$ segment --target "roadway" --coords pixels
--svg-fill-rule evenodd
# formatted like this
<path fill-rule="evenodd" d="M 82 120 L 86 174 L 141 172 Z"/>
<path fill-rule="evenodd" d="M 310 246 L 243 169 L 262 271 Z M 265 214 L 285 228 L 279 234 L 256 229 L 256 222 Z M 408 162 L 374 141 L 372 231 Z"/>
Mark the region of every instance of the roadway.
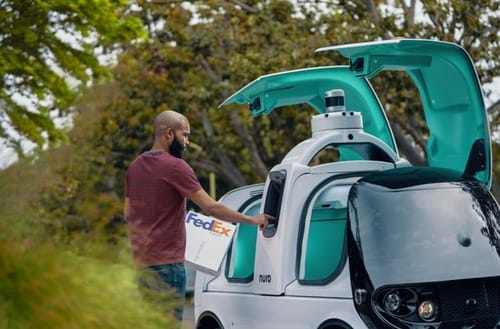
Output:
<path fill-rule="evenodd" d="M 184 305 L 183 322 L 182 329 L 194 329 L 194 307 L 192 298 L 188 300 L 186 300 L 186 304 Z"/>

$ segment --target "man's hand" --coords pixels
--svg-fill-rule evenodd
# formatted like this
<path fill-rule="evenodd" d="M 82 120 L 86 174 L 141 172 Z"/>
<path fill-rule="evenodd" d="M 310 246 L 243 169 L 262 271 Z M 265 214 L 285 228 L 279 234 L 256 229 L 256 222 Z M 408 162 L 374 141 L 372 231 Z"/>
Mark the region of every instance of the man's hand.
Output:
<path fill-rule="evenodd" d="M 251 217 L 252 223 L 258 226 L 262 230 L 266 228 L 269 223 L 269 219 L 270 220 L 276 219 L 274 217 L 267 214 L 261 214 Z"/>

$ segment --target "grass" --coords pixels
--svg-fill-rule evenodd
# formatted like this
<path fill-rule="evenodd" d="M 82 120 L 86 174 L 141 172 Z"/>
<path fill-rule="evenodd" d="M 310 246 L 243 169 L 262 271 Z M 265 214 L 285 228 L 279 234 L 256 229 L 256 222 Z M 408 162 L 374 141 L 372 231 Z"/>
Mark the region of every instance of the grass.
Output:
<path fill-rule="evenodd" d="M 51 170 L 42 163 L 33 164 L 26 161 L 15 165 L 0 173 L 0 329 L 65 329 L 132 328 L 165 329 L 174 327 L 176 321 L 168 315 L 173 308 L 168 297 L 161 305 L 143 301 L 134 281 L 135 271 L 133 264 L 121 261 L 113 262 L 86 256 L 76 255 L 61 244 L 55 243 L 51 237 L 46 235 L 39 225 L 37 208 L 33 206 L 42 187 L 52 179 Z M 101 251 L 107 249 L 96 242 L 91 248 Z"/>

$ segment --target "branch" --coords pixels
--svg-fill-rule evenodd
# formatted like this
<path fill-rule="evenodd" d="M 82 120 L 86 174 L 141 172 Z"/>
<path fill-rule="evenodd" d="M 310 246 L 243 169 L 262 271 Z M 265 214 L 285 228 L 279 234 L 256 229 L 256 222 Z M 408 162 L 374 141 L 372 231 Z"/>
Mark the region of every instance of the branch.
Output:
<path fill-rule="evenodd" d="M 207 61 L 203 58 L 202 57 L 199 61 L 200 65 L 204 68 L 208 77 L 216 84 L 220 83 L 221 81 L 221 80 L 211 67 Z"/>
<path fill-rule="evenodd" d="M 401 127 L 398 122 L 392 122 L 392 129 L 394 133 L 398 147 L 402 154 L 404 154 L 409 162 L 413 165 L 427 165 L 427 160 L 419 154 L 415 148 L 408 140 L 407 136 L 404 131 Z"/>
<path fill-rule="evenodd" d="M 416 0 L 411 0 L 410 4 L 411 5 L 407 6 L 404 0 L 400 0 L 399 2 L 401 6 L 403 9 L 404 15 L 406 19 L 408 26 L 410 26 L 414 25 L 415 16 L 415 12 Z"/>
<path fill-rule="evenodd" d="M 416 115 L 415 111 L 409 115 L 409 128 L 406 129 L 406 132 L 414 139 L 415 143 L 423 149 L 425 149 L 426 141 L 423 135 L 422 134 L 422 129 L 419 128 L 418 124 L 419 120 L 416 116 Z M 400 126 L 404 127 L 406 125 L 398 118 L 396 118 L 396 120 L 400 125 Z"/>
<path fill-rule="evenodd" d="M 239 6 L 244 10 L 250 13 L 254 14 L 258 13 L 258 9 L 247 4 L 241 1 L 235 0 L 231 0 L 228 2 L 231 2 L 238 6 Z"/>
<path fill-rule="evenodd" d="M 263 180 L 266 178 L 268 170 L 258 151 L 257 147 L 252 137 L 246 128 L 241 122 L 238 112 L 232 111 L 230 117 L 232 126 L 234 127 L 243 143 L 246 146 L 250 153 L 250 156 L 252 160 L 250 164 L 254 172 L 256 172 Z"/>
<path fill-rule="evenodd" d="M 498 202 L 500 202 L 500 184 L 493 181 L 492 187 L 491 189 L 492 193 L 495 197 Z"/>
<path fill-rule="evenodd" d="M 241 122 L 237 112 L 231 112 L 231 124 L 243 142 L 250 152 L 251 162 L 252 169 L 264 180 L 267 175 L 267 168 L 259 153 L 256 145 L 248 131 L 245 126 Z M 207 61 L 204 59 L 200 59 L 200 64 L 205 70 L 208 77 L 215 83 L 220 83 L 221 79 L 214 72 Z M 207 126 L 205 127 L 205 131 L 209 134 L 213 135 L 213 130 L 210 123 L 208 119 L 204 117 L 203 121 Z M 214 147 L 219 148 L 216 144 Z M 207 121 L 205 123 L 205 118 Z"/>
<path fill-rule="evenodd" d="M 376 9 L 376 5 L 375 5 L 373 0 L 365 0 L 366 8 L 367 8 L 367 12 L 372 15 L 375 19 L 375 22 L 378 22 L 379 18 L 379 17 L 378 13 Z"/>
<path fill-rule="evenodd" d="M 205 111 L 201 111 L 202 117 L 203 126 L 208 140 L 208 143 L 214 152 L 221 163 L 221 165 L 224 169 L 224 173 L 231 177 L 231 182 L 237 182 L 237 186 L 246 185 L 246 182 L 244 178 L 241 174 L 239 170 L 231 160 L 227 156 L 221 148 L 219 144 L 214 141 L 214 134 L 212 126 L 210 120 L 207 115 Z"/>
<path fill-rule="evenodd" d="M 242 183 L 239 177 L 235 177 L 222 166 L 208 159 L 201 158 L 197 158 L 197 159 L 190 161 L 190 165 L 197 171 L 200 169 L 209 172 L 213 172 L 217 177 L 225 182 L 232 188 L 240 186 L 247 184 L 243 182 Z"/>
<path fill-rule="evenodd" d="M 500 100 L 499 100 L 494 103 L 495 104 L 490 105 L 487 109 L 487 114 L 488 112 L 491 116 L 495 117 L 499 115 L 500 115 Z"/>

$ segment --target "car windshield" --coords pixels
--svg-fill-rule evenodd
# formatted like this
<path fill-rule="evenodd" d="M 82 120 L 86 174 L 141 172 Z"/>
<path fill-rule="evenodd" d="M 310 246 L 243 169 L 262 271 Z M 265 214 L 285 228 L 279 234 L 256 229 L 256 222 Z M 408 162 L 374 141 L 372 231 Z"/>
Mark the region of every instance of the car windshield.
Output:
<path fill-rule="evenodd" d="M 351 232 L 374 288 L 390 284 L 433 282 L 467 278 L 496 276 L 500 275 L 500 259 L 499 255 L 500 245 L 498 219 L 498 204 L 486 193 L 477 193 L 465 185 L 454 183 L 438 184 L 428 188 L 408 188 L 397 191 L 365 183 L 357 185 L 352 191 L 350 199 L 350 210 Z"/>

